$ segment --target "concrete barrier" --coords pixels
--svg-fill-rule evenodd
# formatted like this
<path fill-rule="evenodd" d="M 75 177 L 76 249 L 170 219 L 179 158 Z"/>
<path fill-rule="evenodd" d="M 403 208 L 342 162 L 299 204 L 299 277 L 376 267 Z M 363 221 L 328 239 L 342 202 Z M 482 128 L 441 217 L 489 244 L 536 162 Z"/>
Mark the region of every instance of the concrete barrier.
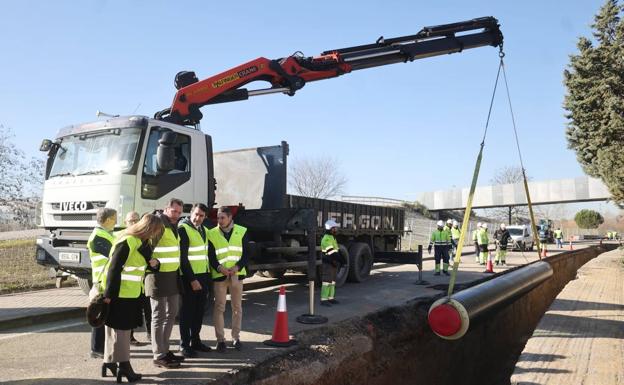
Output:
<path fill-rule="evenodd" d="M 279 353 L 265 361 L 249 368 L 242 369 L 221 380 L 225 384 L 289 385 L 302 384 L 406 384 L 467 385 L 508 384 L 517 359 L 540 319 L 556 296 L 569 281 L 575 278 L 577 270 L 585 263 L 603 252 L 613 249 L 615 245 L 604 245 L 568 252 L 544 259 L 553 269 L 552 277 L 518 298 L 479 317 L 461 340 L 442 340 L 432 332 L 427 322 L 427 313 L 431 304 L 442 296 L 415 299 L 407 304 L 297 334 L 299 345 L 285 352 Z"/>

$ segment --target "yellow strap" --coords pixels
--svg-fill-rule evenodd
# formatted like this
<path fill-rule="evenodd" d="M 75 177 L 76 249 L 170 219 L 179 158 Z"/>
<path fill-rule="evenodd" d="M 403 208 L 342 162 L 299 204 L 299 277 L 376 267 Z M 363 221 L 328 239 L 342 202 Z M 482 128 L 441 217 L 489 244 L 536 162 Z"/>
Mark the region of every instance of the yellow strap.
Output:
<path fill-rule="evenodd" d="M 463 220 L 462 223 L 461 230 L 456 253 L 453 260 L 453 268 L 451 274 L 447 295 L 449 296 L 453 293 L 453 289 L 455 284 L 458 268 L 461 258 L 463 245 L 469 223 L 473 200 L 481 164 L 484 145 L 484 142 L 482 142 L 475 166 L 469 194 Z"/>

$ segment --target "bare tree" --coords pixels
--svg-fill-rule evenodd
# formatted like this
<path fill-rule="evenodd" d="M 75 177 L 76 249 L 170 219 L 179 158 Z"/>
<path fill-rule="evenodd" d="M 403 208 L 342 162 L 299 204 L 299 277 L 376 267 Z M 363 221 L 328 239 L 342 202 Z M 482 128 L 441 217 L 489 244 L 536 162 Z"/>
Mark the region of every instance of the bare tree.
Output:
<path fill-rule="evenodd" d="M 486 216 L 502 222 L 507 222 L 511 209 L 511 220 L 520 223 L 524 222 L 529 218 L 528 206 L 512 206 L 511 208 L 507 207 L 500 208 L 486 209 Z M 506 166 L 496 171 L 490 182 L 493 185 L 498 185 L 523 183 L 523 177 L 522 168 L 518 166 Z M 532 178 L 528 177 L 526 178 L 529 180 Z"/>
<path fill-rule="evenodd" d="M 339 168 L 339 163 L 335 158 L 329 157 L 318 157 L 316 158 L 303 158 L 295 159 L 290 163 L 289 180 L 289 184 L 296 193 L 303 196 L 317 198 L 326 198 L 336 196 L 342 193 L 347 182 L 347 178 L 342 173 Z"/>
<path fill-rule="evenodd" d="M 28 160 L 22 151 L 16 147 L 12 142 L 13 135 L 10 128 L 0 124 L 0 182 L 0 208 L 5 212 L 4 220 L 18 225 L 18 227 L 32 227 L 35 223 L 35 209 L 40 200 L 43 181 L 43 173 L 44 165 L 42 160 L 34 158 Z"/>

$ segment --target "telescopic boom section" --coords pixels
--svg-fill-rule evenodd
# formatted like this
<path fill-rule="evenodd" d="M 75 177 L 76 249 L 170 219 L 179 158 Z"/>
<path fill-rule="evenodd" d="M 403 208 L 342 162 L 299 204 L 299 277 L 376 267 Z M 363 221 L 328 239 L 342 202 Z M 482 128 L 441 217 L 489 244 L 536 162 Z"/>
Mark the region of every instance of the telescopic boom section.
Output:
<path fill-rule="evenodd" d="M 468 49 L 486 46 L 502 47 L 503 37 L 497 20 L 493 17 L 484 17 L 461 22 L 424 28 L 415 35 L 386 39 L 381 37 L 373 44 L 364 45 L 326 51 L 315 57 L 305 57 L 299 53 L 282 59 L 271 60 L 261 57 L 206 79 L 198 81 L 193 72 L 181 72 L 176 77 L 177 92 L 171 107 L 155 114 L 155 118 L 179 124 L 195 125 L 203 118 L 199 109 L 204 105 L 244 100 L 254 96 L 276 93 L 284 93 L 292 96 L 308 82 L 332 78 L 357 70 L 397 63 L 401 63 L 434 56 L 459 52 Z M 242 87 L 254 81 L 265 81 L 270 83 L 270 88 L 251 90 Z"/>

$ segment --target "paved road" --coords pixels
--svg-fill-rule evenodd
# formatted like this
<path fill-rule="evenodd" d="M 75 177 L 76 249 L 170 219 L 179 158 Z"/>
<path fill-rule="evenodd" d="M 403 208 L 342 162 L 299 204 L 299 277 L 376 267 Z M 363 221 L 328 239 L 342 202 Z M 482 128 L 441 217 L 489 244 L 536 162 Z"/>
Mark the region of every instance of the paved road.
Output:
<path fill-rule="evenodd" d="M 511 380 L 514 385 L 533 385 L 537 384 L 560 385 L 615 385 L 624 384 L 624 253 L 621 249 L 602 254 L 586 264 L 578 271 L 576 280 L 570 281 L 553 302 L 535 330 L 519 359 Z"/>
<path fill-rule="evenodd" d="M 18 384 L 87 384 L 110 383 L 110 378 L 104 382 L 99 376 L 100 361 L 88 358 L 90 329 L 80 317 L 57 322 L 0 332 L 0 379 Z M 152 366 L 150 346 L 132 348 L 132 362 L 136 370 L 144 374 L 145 380 L 140 383 L 165 383 L 186 384 L 207 383 L 217 378 L 223 373 L 264 360 L 276 350 L 261 343 L 271 336 L 274 321 L 278 287 L 273 280 L 267 280 L 264 286 L 246 292 L 244 296 L 244 310 L 242 339 L 246 345 L 241 353 L 230 348 L 226 354 L 207 353 L 184 364 L 182 369 L 166 371 Z M 418 286 L 413 284 L 417 277 L 416 266 L 377 265 L 368 281 L 361 284 L 349 284 L 337 289 L 337 297 L 342 303 L 329 309 L 323 308 L 321 313 L 334 322 L 375 311 L 387 306 L 398 305 L 416 297 L 431 296 L 441 293 L 436 288 L 448 283 L 448 276 L 432 276 L 433 262 L 426 260 L 424 279 L 431 283 L 427 286 Z M 294 321 L 296 316 L 308 312 L 308 292 L 303 275 L 287 275 L 287 301 L 290 320 L 290 334 L 316 326 L 300 324 Z M 473 256 L 464 256 L 457 283 L 472 281 L 484 277 L 483 266 L 475 265 Z M 537 259 L 537 253 L 522 253 L 515 252 L 508 257 L 509 267 L 514 267 Z M 202 331 L 202 338 L 214 345 L 215 337 L 211 327 L 205 326 Z M 172 350 L 177 342 L 178 334 L 174 328 Z M 145 341 L 145 334 L 141 332 L 136 335 L 139 340 Z M 208 315 L 205 320 L 205 324 L 213 324 Z"/>

